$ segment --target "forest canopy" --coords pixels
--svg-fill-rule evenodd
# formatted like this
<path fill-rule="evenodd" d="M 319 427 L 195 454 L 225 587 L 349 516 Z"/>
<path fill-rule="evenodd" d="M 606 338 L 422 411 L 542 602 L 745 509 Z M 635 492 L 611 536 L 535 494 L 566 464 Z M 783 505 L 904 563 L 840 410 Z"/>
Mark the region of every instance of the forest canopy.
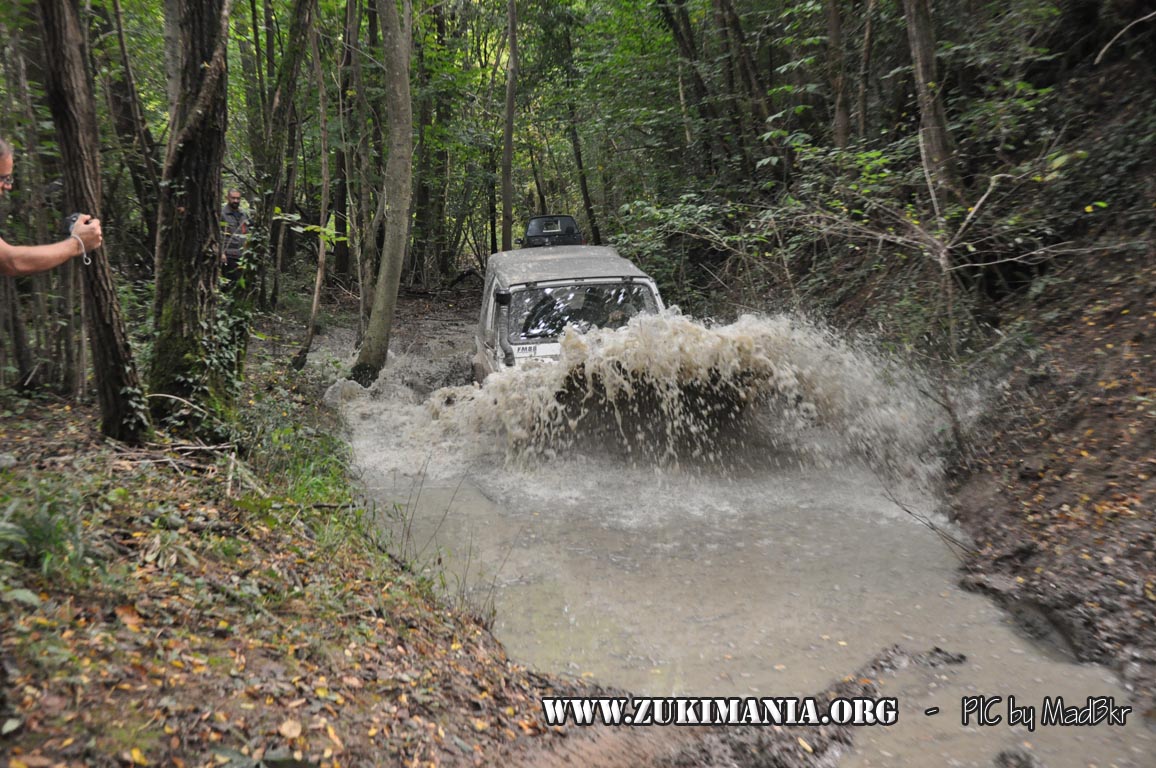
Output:
<path fill-rule="evenodd" d="M 647 0 L 585 1 L 271 0 L 15 0 L 0 10 L 4 46 L 0 134 L 16 145 L 16 186 L 0 210 L 0 232 L 12 243 L 58 239 L 60 220 L 85 208 L 103 219 L 107 244 L 90 272 L 76 263 L 34 278 L 4 280 L 0 386 L 80 394 L 94 372 L 108 434 L 135 440 L 155 418 L 182 425 L 228 409 L 242 368 L 252 312 L 278 307 L 291 271 L 316 271 L 316 298 L 328 289 L 355 294 L 361 307 L 359 378 L 370 381 L 383 366 L 398 289 L 433 290 L 480 268 L 535 213 L 573 214 L 592 243 L 612 244 L 658 278 L 666 295 L 690 311 L 720 311 L 719 306 L 792 306 L 820 314 L 838 310 L 870 285 L 927 309 L 892 322 L 891 334 L 955 353 L 984 334 L 1002 297 L 1029 289 L 1055 259 L 1102 251 L 1108 221 L 1125 244 L 1151 217 L 1156 21 L 1143 3 L 1078 0 L 937 4 L 924 0 Z M 251 224 L 244 274 L 222 289 L 220 211 L 226 188 L 240 189 Z"/>

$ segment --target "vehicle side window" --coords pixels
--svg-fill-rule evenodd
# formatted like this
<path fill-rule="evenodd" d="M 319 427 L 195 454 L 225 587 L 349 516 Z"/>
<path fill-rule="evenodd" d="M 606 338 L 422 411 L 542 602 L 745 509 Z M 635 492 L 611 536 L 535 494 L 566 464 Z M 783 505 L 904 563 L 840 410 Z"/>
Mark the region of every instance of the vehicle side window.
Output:
<path fill-rule="evenodd" d="M 493 290 L 495 279 L 493 274 L 489 274 L 486 279 L 483 291 L 483 300 L 479 320 L 482 330 L 483 340 L 487 343 L 494 344 L 494 324 L 491 316 L 496 305 L 496 303 L 493 298 Z"/>
<path fill-rule="evenodd" d="M 492 301 L 491 313 L 486 336 L 487 343 L 491 344 L 495 344 L 497 339 L 497 334 L 500 306 L 496 301 Z"/>

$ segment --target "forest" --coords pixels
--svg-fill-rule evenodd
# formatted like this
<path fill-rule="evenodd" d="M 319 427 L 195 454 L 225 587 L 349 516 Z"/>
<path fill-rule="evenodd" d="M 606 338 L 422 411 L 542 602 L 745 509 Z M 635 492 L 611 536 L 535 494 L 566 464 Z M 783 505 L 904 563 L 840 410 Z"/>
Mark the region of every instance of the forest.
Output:
<path fill-rule="evenodd" d="M 7 243 L 48 243 L 67 238 L 66 216 L 83 211 L 102 220 L 104 248 L 45 273 L 0 279 L 0 438 L 20 434 L 28 403 L 92 413 L 90 441 L 165 453 L 183 483 L 191 456 L 228 444 L 209 461 L 232 484 L 262 487 L 242 464 L 284 472 L 268 455 L 299 437 L 286 423 L 246 433 L 255 387 L 305 403 L 286 382 L 303 366 L 326 308 L 347 307 L 357 360 L 342 374 L 368 387 L 382 372 L 405 298 L 440 308 L 479 288 L 489 254 L 516 248 L 526 221 L 535 214 L 572 214 L 590 243 L 612 246 L 657 279 L 665 299 L 689 315 L 724 322 L 747 312 L 792 312 L 851 331 L 931 372 L 953 431 L 954 480 L 962 487 L 984 472 L 1026 480 L 971 521 L 985 542 L 972 556 L 1026 578 L 1007 588 L 975 575 L 973 588 L 1006 596 L 1022 588 L 1048 606 L 1048 587 L 1016 538 L 1039 533 L 1032 506 L 1149 510 L 1134 542 L 1152 539 L 1150 443 L 1127 436 L 1090 496 L 1046 457 L 1058 436 L 1083 430 L 1077 399 L 1128 416 L 1132 436 L 1151 432 L 1150 331 L 1156 174 L 1156 8 L 1146 0 L 522 0 L 8 0 L 0 8 L 0 136 L 15 147 L 14 185 L 0 200 L 0 235 Z M 0 604 L 11 608 L 72 586 L 51 581 L 47 548 L 32 556 L 17 489 L 0 504 Z M 988 414 L 983 439 L 971 433 L 947 385 L 1006 375 L 1015 418 Z M 1127 637 L 1156 638 L 1150 616 L 1122 601 L 1111 630 L 1078 633 L 1081 659 L 1125 664 Z M 223 276 L 222 206 L 235 188 L 250 223 L 239 274 Z M 1152 561 L 1137 550 L 1104 567 L 1142 606 L 1154 601 Z M 1094 328 L 1124 339 L 1127 361 L 1112 368 Z M 292 315 L 287 341 L 268 359 L 268 326 Z M 1156 654 L 1139 660 L 1142 691 L 1156 691 Z M 1001 503 L 1026 516 L 1006 531 L 989 520 Z M 1064 627 L 1090 621 L 1070 601 L 1055 607 Z M 117 744 L 120 763 L 149 764 L 128 738 Z M 252 501 L 266 515 L 283 511 L 263 489 Z M 513 732 L 524 714 L 521 702 L 506 716 L 487 703 Z M 135 633 L 141 617 L 117 609 L 117 618 Z M 417 763 L 422 750 L 407 742 L 398 753 Z M 425 616 L 411 621 L 437 636 L 439 624 Z M 518 703 L 538 684 L 519 677 Z M 1044 359 L 1084 353 L 1070 366 Z M 318 450 L 302 436 L 298 458 Z M 294 510 L 330 502 L 311 495 Z"/>
<path fill-rule="evenodd" d="M 1108 246 L 1086 242 L 1105 220 L 1135 229 L 1150 215 L 1139 169 L 1152 154 L 1151 90 L 1139 87 L 1151 52 L 1151 18 L 1127 3 L 1022 1 L 1009 4 L 902 2 L 742 3 L 735 0 L 589 3 L 329 3 L 320 0 L 156 4 L 9 2 L 0 20 L 5 36 L 2 133 L 17 146 L 17 183 L 4 214 L 4 236 L 15 243 L 54 240 L 63 216 L 89 210 L 104 220 L 109 238 L 87 281 L 75 265 L 19 285 L 6 281 L 2 384 L 81 394 L 92 366 L 109 435 L 132 440 L 155 418 L 189 418 L 175 399 L 141 400 L 145 391 L 224 408 L 244 362 L 248 313 L 278 307 L 287 270 L 316 269 L 318 291 L 352 291 L 361 303 L 357 378 L 370 381 L 383 364 L 398 286 L 432 290 L 484 265 L 488 253 L 509 249 L 521 223 L 535 211 L 577 214 L 591 243 L 613 244 L 660 279 L 667 294 L 689 311 L 718 311 L 720 300 L 743 306 L 792 305 L 821 313 L 875 282 L 897 303 L 936 309 L 902 316 L 896 337 L 955 353 L 995 321 L 994 304 L 1046 272 L 1051 262 Z M 253 223 L 243 290 L 224 297 L 218 290 L 219 209 L 227 186 L 241 190 Z"/>

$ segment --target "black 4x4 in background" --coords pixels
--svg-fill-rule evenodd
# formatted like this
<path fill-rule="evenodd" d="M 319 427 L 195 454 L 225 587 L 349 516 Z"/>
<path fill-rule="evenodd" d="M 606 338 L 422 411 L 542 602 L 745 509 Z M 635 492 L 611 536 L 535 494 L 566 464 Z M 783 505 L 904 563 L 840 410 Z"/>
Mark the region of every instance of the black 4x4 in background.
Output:
<path fill-rule="evenodd" d="M 524 238 L 520 241 L 523 248 L 562 245 L 585 245 L 585 240 L 574 218 L 568 215 L 544 215 L 533 217 L 528 221 Z"/>

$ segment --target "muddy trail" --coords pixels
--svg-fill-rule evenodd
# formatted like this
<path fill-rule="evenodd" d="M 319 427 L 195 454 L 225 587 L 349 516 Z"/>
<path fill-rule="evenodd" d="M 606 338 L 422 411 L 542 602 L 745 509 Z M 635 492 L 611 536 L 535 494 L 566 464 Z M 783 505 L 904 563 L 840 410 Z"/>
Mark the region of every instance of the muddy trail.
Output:
<path fill-rule="evenodd" d="M 626 329 L 566 338 L 561 363 L 494 375 L 480 389 L 469 382 L 474 318 L 467 307 L 404 315 L 383 374 L 370 391 L 342 381 L 327 394 L 349 423 L 357 468 L 395 551 L 440 582 L 447 597 L 488 618 L 512 657 L 542 672 L 650 696 L 807 696 L 873 668 L 870 694 L 898 698 L 899 721 L 891 727 L 851 728 L 816 753 L 817 728 L 802 751 L 794 735 L 788 745 L 799 760 L 851 766 L 991 765 L 1001 753 L 1048 766 L 1150 766 L 1156 737 L 1135 713 L 1122 725 L 1087 728 L 1008 724 L 1007 699 L 1039 711 L 1048 698 L 1083 706 L 1088 697 L 1110 697 L 1118 707 L 1132 704 L 1115 675 L 1104 667 L 1076 664 L 1063 638 L 1047 628 L 1032 634 L 991 600 L 959 588 L 960 551 L 969 541 L 941 513 L 940 441 L 950 430 L 927 381 L 822 329 L 788 317 L 750 317 L 712 328 L 675 313 L 635 319 Z M 775 749 L 736 728 L 702 739 L 675 728 L 602 729 L 595 764 L 638 763 L 637 750 L 667 764 L 759 764 L 733 755 L 770 756 Z M 998 697 L 999 725 L 962 724 L 964 696 Z M 938 649 L 952 664 L 872 664 L 895 645 L 916 656 Z M 348 341 L 333 333 L 312 360 L 325 366 Z"/>

